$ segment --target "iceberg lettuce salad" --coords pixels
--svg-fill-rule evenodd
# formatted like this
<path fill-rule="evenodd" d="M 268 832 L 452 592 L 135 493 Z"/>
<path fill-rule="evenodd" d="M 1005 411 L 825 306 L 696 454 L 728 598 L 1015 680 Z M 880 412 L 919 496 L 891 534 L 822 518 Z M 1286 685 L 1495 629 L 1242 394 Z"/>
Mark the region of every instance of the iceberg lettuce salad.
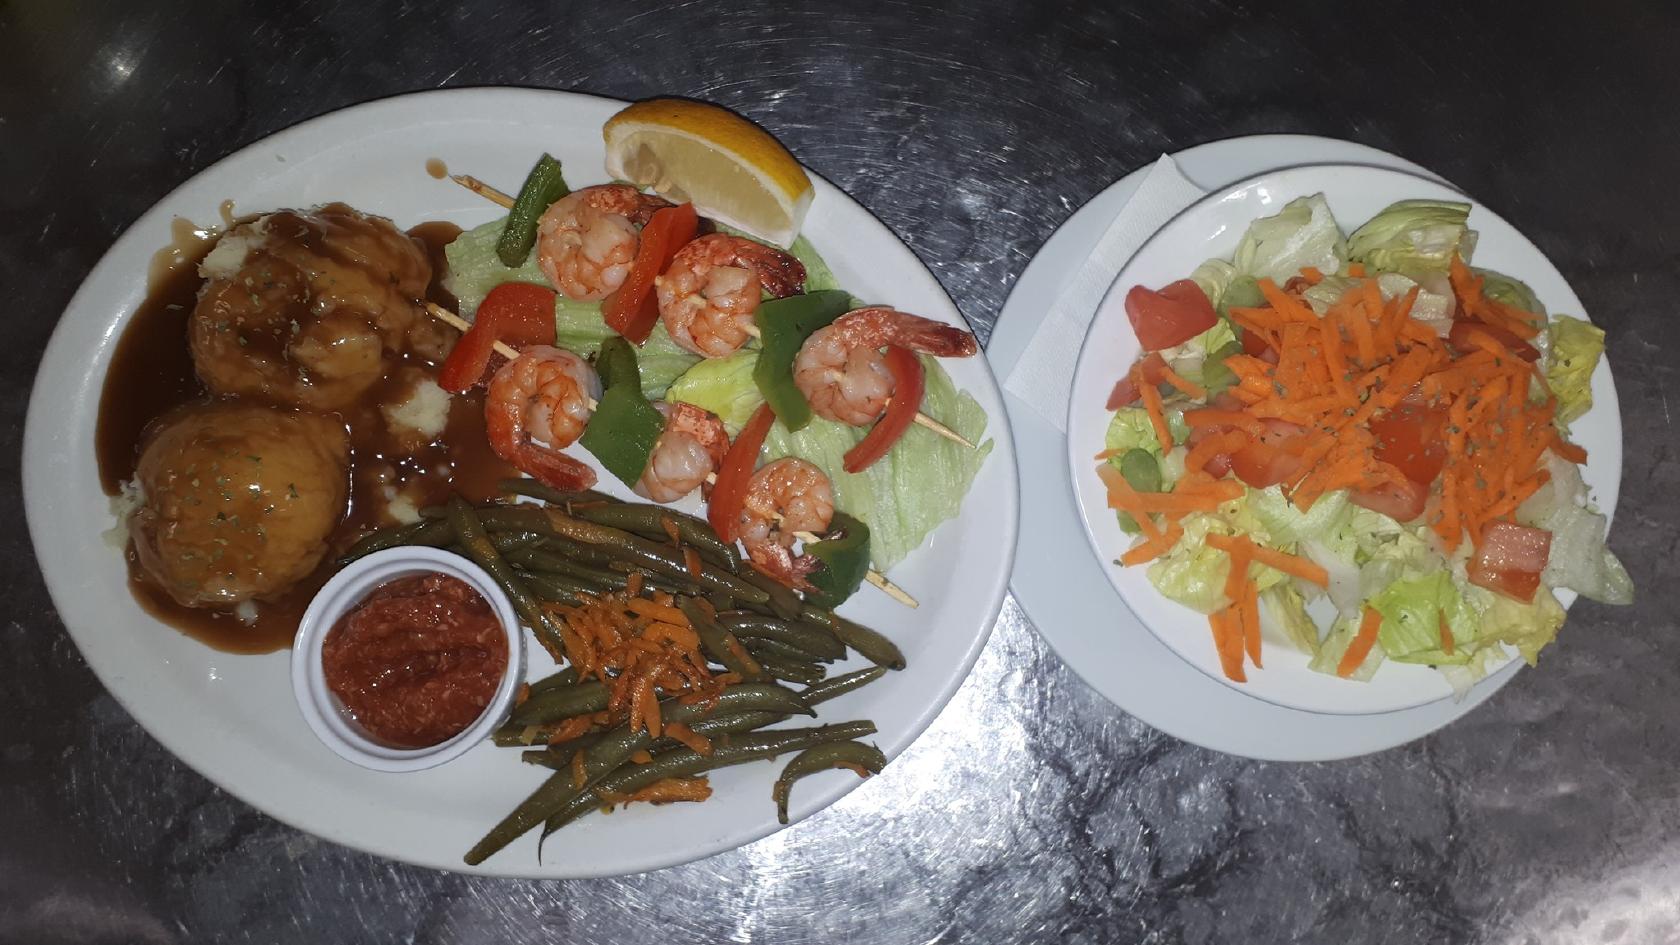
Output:
<path fill-rule="evenodd" d="M 1303 651 L 1313 670 L 1362 682 L 1390 661 L 1435 667 L 1460 695 L 1514 651 L 1533 664 L 1564 622 L 1558 587 L 1612 605 L 1632 602 L 1633 582 L 1606 542 L 1607 518 L 1592 506 L 1579 472 L 1586 453 L 1568 440 L 1569 425 L 1592 408 L 1590 379 L 1604 352 L 1604 333 L 1581 318 L 1546 312 L 1530 288 L 1512 276 L 1470 266 L 1476 243 L 1466 202 L 1401 200 L 1345 235 L 1322 195 L 1313 194 L 1251 224 L 1230 259 L 1211 259 L 1168 287 L 1132 287 L 1125 306 L 1144 353 L 1115 385 L 1099 467 L 1119 527 L 1138 538 L 1117 565 L 1142 567 L 1159 593 L 1207 617 L 1225 675 L 1243 682 L 1248 665 L 1262 666 L 1262 639 Z"/>
<path fill-rule="evenodd" d="M 884 572 L 922 544 L 938 525 L 958 514 L 963 500 L 994 444 L 985 438 L 987 415 L 971 395 L 957 389 L 935 358 L 921 356 L 925 379 L 923 410 L 979 447 L 972 450 L 913 425 L 881 460 L 854 474 L 844 470 L 841 459 L 868 431 L 816 417 L 796 433 L 776 422 L 765 441 L 764 462 L 792 455 L 810 461 L 826 472 L 833 485 L 836 509 L 863 522 L 870 530 L 870 562 Z M 765 400 L 752 378 L 759 351 L 752 345 L 728 357 L 704 360 L 676 345 L 660 323 L 638 351 L 642 391 L 649 399 L 695 404 L 718 415 L 732 437 Z M 506 282 L 548 283 L 536 263 L 534 250 L 520 267 L 504 267 L 494 251 L 506 220 L 498 219 L 464 232 L 445 249 L 449 270 L 446 288 L 456 296 L 461 314 L 470 317 L 493 287 Z M 589 358 L 615 333 L 603 322 L 601 303 L 572 301 L 561 295 L 556 302 L 557 345 Z M 803 235 L 788 250 L 805 266 L 807 293 L 840 288 L 831 270 Z"/>

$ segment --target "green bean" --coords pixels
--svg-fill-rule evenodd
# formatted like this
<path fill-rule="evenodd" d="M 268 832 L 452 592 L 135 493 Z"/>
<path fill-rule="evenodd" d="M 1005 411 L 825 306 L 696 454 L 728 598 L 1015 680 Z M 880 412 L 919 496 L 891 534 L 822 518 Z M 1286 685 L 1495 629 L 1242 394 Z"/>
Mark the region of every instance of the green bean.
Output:
<path fill-rule="evenodd" d="M 574 774 L 567 771 L 556 772 L 489 831 L 463 858 L 468 865 L 476 865 L 554 814 L 591 785 L 620 767 L 635 752 L 646 748 L 654 739 L 644 730 L 631 731 L 627 726 L 621 726 L 584 752 L 585 781 L 581 788 L 573 783 Z M 711 715 L 758 711 L 815 716 L 814 711 L 795 692 L 772 683 L 752 682 L 726 688 L 715 700 L 701 703 L 686 703 L 672 699 L 660 704 L 661 718 L 666 722 L 692 723 Z"/>
<path fill-rule="evenodd" d="M 607 706 L 609 695 L 606 685 L 596 680 L 588 680 L 571 686 L 552 689 L 530 696 L 512 710 L 509 720 L 510 724 L 535 725 L 559 721 L 604 710 Z"/>
<path fill-rule="evenodd" d="M 803 604 L 800 598 L 792 589 L 773 578 L 749 562 L 745 562 L 739 573 L 742 579 L 765 593 L 767 600 L 760 605 L 773 616 L 791 620 L 800 618 Z"/>
<path fill-rule="evenodd" d="M 736 611 L 719 613 L 717 619 L 720 624 L 733 631 L 738 637 L 768 639 L 796 647 L 813 655 L 830 659 L 842 659 L 846 654 L 846 647 L 827 629 L 814 623 L 789 621 L 754 613 Z"/>
<path fill-rule="evenodd" d="M 788 715 L 760 711 L 710 717 L 693 723 L 689 726 L 694 733 L 708 737 L 757 729 L 789 719 Z M 605 733 L 591 733 L 549 748 L 544 752 L 526 752 L 522 758 L 525 762 L 557 770 L 569 770 L 575 750 L 593 746 L 601 741 Z M 683 746 L 674 739 L 660 738 L 649 746 L 649 750 L 666 751 Z M 545 753 L 548 757 L 535 757 Z"/>
<path fill-rule="evenodd" d="M 581 750 L 586 750 L 599 743 L 611 734 L 610 730 L 596 730 L 567 740 L 558 744 L 550 744 L 546 750 L 558 757 L 562 756 L 569 762 L 572 754 Z M 544 762 L 525 757 L 526 763 L 541 764 L 545 766 L 555 767 Z"/>
<path fill-rule="evenodd" d="M 629 562 L 615 561 L 608 565 L 608 569 L 623 576 L 627 579 L 630 574 L 641 573 L 644 586 L 669 593 L 693 597 L 701 595 L 701 588 L 692 583 L 677 581 L 668 575 L 635 565 Z"/>
<path fill-rule="evenodd" d="M 577 517 L 601 525 L 620 529 L 657 541 L 670 538 L 664 523 L 669 523 L 681 541 L 692 546 L 705 558 L 733 573 L 740 569 L 740 558 L 734 547 L 724 542 L 706 521 L 662 506 L 624 503 L 615 503 L 573 510 Z"/>
<path fill-rule="evenodd" d="M 444 522 L 433 522 L 424 520 L 377 530 L 359 540 L 334 562 L 341 567 L 367 555 L 393 547 L 415 545 L 442 547 L 454 540 L 453 530 Z"/>
<path fill-rule="evenodd" d="M 563 556 L 580 563 L 598 567 L 610 567 L 623 562 L 608 549 L 579 542 L 557 534 L 546 535 L 542 549 Z"/>
<path fill-rule="evenodd" d="M 821 681 L 826 676 L 826 670 L 818 664 L 806 663 L 754 655 L 765 676 L 782 681 L 797 683 L 808 686 Z"/>
<path fill-rule="evenodd" d="M 886 674 L 886 668 L 882 666 L 874 666 L 864 669 L 828 678 L 801 691 L 801 695 L 809 704 L 814 706 L 846 694 L 877 680 Z"/>
<path fill-rule="evenodd" d="M 515 478 L 500 480 L 497 486 L 500 493 L 531 498 L 557 505 L 568 505 L 578 502 L 598 502 L 613 503 L 621 501 L 607 494 L 590 489 L 578 490 L 560 490 L 528 478 Z"/>
<path fill-rule="evenodd" d="M 902 653 L 896 645 L 878 632 L 843 618 L 829 611 L 808 607 L 803 612 L 804 618 L 829 630 L 843 643 L 874 663 L 896 670 L 902 670 L 907 665 Z"/>
<path fill-rule="evenodd" d="M 566 803 L 549 822 L 545 835 L 602 805 L 602 794 L 629 794 L 662 780 L 691 776 L 708 771 L 806 749 L 830 742 L 849 741 L 872 734 L 877 730 L 872 722 L 859 721 L 811 728 L 751 732 L 714 740 L 709 753 L 701 754 L 685 748 L 662 754 L 646 764 L 629 766 L 602 779 Z"/>
<path fill-rule="evenodd" d="M 779 823 L 786 825 L 789 821 L 788 806 L 791 789 L 795 782 L 819 771 L 842 767 L 862 769 L 870 774 L 879 773 L 887 762 L 883 754 L 878 748 L 859 741 L 844 741 L 821 744 L 805 750 L 788 762 L 773 788 L 772 795 L 777 807 Z"/>
<path fill-rule="evenodd" d="M 549 573 L 519 571 L 517 573 L 535 595 L 544 601 L 574 606 L 580 606 L 582 601 L 579 595 L 601 593 L 598 588 L 565 576 Z"/>
<path fill-rule="evenodd" d="M 622 530 L 589 522 L 550 508 L 547 514 L 554 531 L 572 539 L 592 544 L 607 546 L 649 568 L 683 580 L 691 580 L 709 590 L 721 590 L 739 599 L 762 603 L 768 600 L 768 594 L 738 577 L 702 562 L 697 574 L 691 574 L 683 555 L 670 548 Z"/>
<path fill-rule="evenodd" d="M 821 663 L 832 663 L 833 659 L 814 654 L 795 645 L 768 638 L 756 637 L 741 637 L 741 642 L 755 658 L 766 659 L 778 659 L 783 661 L 813 665 Z"/>
<path fill-rule="evenodd" d="M 528 694 L 533 695 L 550 689 L 569 686 L 577 682 L 579 676 L 577 668 L 571 666 L 567 666 L 550 675 L 529 684 Z"/>
<path fill-rule="evenodd" d="M 544 536 L 538 532 L 526 531 L 524 532 L 497 532 L 490 535 L 491 543 L 503 554 L 540 545 L 544 540 Z"/>
<path fill-rule="evenodd" d="M 702 647 L 713 660 L 744 679 L 752 679 L 762 676 L 761 668 L 754 663 L 730 631 L 718 624 L 702 603 L 689 598 L 678 600 L 678 605 L 701 641 Z"/>
<path fill-rule="evenodd" d="M 449 501 L 449 523 L 470 558 L 486 571 L 507 593 L 515 608 L 556 660 L 564 658 L 565 649 L 562 636 L 527 585 L 501 557 L 491 542 L 478 516 L 467 502 L 455 494 Z"/>
<path fill-rule="evenodd" d="M 508 556 L 511 562 L 528 570 L 562 574 L 583 581 L 599 585 L 604 588 L 616 589 L 624 586 L 626 579 L 624 575 L 573 560 L 559 553 L 537 549 L 521 549 Z"/>

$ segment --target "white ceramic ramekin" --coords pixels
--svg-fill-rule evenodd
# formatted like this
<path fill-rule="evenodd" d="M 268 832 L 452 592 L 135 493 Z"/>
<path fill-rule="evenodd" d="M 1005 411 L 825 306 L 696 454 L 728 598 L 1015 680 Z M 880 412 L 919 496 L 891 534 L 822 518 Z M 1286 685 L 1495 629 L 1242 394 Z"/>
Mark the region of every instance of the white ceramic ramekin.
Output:
<path fill-rule="evenodd" d="M 342 758 L 371 769 L 390 772 L 415 771 L 437 766 L 464 754 L 485 739 L 507 718 L 525 674 L 524 634 L 510 599 L 481 567 L 458 555 L 430 547 L 404 546 L 375 553 L 354 561 L 331 578 L 316 595 L 300 621 L 292 652 L 292 680 L 295 697 L 306 723 L 320 740 Z M 322 659 L 323 640 L 339 619 L 379 586 L 401 578 L 432 572 L 447 574 L 466 582 L 488 601 L 507 635 L 508 665 L 492 701 L 473 725 L 438 745 L 416 749 L 395 748 L 376 741 L 363 730 L 327 686 Z"/>

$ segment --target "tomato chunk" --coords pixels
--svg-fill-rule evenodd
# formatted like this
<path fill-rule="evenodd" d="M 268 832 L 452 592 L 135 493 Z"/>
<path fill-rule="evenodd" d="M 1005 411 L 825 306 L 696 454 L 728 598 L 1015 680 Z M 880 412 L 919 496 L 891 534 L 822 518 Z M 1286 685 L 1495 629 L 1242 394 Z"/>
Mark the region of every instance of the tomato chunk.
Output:
<path fill-rule="evenodd" d="M 1214 326 L 1218 318 L 1211 303 L 1195 282 L 1187 279 L 1174 282 L 1157 291 L 1135 285 L 1125 296 L 1125 308 L 1141 346 L 1146 351 L 1156 351 L 1183 343 Z"/>
<path fill-rule="evenodd" d="M 1369 422 L 1369 429 L 1378 441 L 1373 453 L 1377 460 L 1393 465 L 1412 482 L 1427 486 L 1439 475 L 1446 461 L 1445 436 L 1446 414 L 1444 410 L 1403 401 L 1396 408 Z"/>
<path fill-rule="evenodd" d="M 1387 515 L 1402 523 L 1410 522 L 1423 514 L 1428 496 L 1428 488 L 1408 479 L 1404 484 L 1386 483 L 1369 490 L 1355 490 L 1350 495 L 1350 501 L 1364 508 Z"/>
<path fill-rule="evenodd" d="M 1532 602 L 1540 583 L 1540 577 L 1548 562 L 1552 533 L 1543 529 L 1526 527 L 1505 521 L 1494 521 L 1483 529 L 1481 544 L 1468 566 L 1469 582 L 1524 602 Z"/>

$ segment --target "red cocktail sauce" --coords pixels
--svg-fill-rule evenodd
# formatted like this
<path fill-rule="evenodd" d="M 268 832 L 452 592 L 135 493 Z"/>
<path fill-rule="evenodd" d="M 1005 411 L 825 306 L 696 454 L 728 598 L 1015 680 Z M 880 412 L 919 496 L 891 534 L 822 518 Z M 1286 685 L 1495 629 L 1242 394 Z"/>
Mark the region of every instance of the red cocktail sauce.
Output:
<path fill-rule="evenodd" d="M 323 641 L 322 660 L 327 685 L 371 737 L 398 748 L 423 748 L 442 743 L 472 725 L 491 702 L 508 668 L 509 651 L 505 631 L 489 603 L 467 583 L 439 572 L 397 579 L 379 587 L 335 624 Z"/>

